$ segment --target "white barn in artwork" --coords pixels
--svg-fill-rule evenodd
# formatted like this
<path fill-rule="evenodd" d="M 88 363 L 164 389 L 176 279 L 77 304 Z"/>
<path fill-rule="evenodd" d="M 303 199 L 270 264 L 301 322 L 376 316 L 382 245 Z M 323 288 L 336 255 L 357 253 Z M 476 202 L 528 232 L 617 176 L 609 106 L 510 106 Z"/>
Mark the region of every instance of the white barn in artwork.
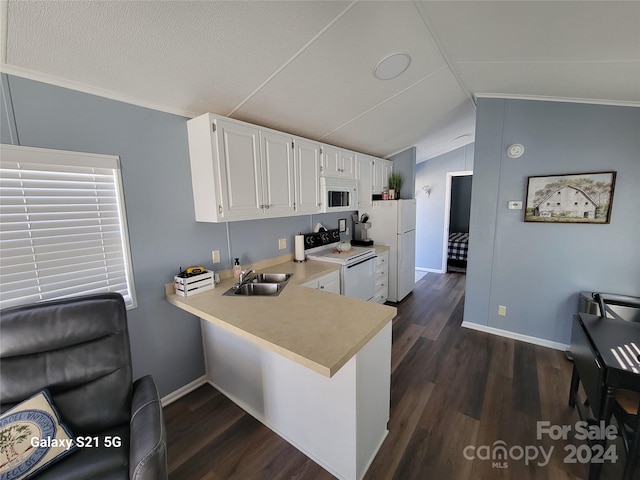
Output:
<path fill-rule="evenodd" d="M 585 192 L 578 188 L 570 185 L 566 185 L 554 192 L 536 206 L 534 211 L 534 215 L 545 217 L 558 216 L 594 219 L 597 205 Z"/>

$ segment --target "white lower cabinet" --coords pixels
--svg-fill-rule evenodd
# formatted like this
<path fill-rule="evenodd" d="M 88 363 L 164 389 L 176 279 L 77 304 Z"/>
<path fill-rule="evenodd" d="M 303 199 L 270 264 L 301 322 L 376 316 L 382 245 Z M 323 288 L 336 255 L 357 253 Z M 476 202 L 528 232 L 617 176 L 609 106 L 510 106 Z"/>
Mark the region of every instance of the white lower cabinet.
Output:
<path fill-rule="evenodd" d="M 376 260 L 375 276 L 376 274 L 375 283 L 375 293 L 372 301 L 383 304 L 388 300 L 388 282 L 389 274 L 388 270 L 389 258 L 388 250 L 382 253 L 378 253 Z"/>
<path fill-rule="evenodd" d="M 318 289 L 329 292 L 339 294 L 341 293 L 340 286 L 340 280 L 339 271 L 335 271 L 319 278 L 303 284 L 303 286 L 311 288 Z"/>

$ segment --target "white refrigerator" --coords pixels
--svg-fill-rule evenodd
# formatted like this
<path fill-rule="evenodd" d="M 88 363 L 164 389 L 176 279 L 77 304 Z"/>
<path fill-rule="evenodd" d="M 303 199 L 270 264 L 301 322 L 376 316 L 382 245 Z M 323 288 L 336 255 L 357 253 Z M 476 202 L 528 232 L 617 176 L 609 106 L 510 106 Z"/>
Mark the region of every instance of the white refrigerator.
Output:
<path fill-rule="evenodd" d="M 413 290 L 415 283 L 415 250 L 416 200 L 411 198 L 406 200 L 382 201 L 374 201 L 373 206 L 359 212 L 359 218 L 365 213 L 368 213 L 371 224 L 368 235 L 376 244 L 389 246 L 389 301 L 399 302 Z"/>

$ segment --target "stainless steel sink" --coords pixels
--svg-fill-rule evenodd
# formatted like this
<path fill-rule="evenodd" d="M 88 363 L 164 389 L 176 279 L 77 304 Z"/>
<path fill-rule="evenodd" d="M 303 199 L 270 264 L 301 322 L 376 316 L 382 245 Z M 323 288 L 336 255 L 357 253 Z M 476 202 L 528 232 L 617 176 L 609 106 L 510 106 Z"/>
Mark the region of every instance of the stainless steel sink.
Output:
<path fill-rule="evenodd" d="M 255 275 L 253 278 L 251 278 L 250 282 L 255 283 L 280 283 L 287 282 L 290 278 L 292 274 L 274 273 L 263 273 Z"/>
<path fill-rule="evenodd" d="M 235 286 L 228 290 L 222 295 L 229 296 L 277 296 L 284 289 L 292 274 L 266 273 L 258 274 L 251 278 L 245 283 L 239 286 Z"/>

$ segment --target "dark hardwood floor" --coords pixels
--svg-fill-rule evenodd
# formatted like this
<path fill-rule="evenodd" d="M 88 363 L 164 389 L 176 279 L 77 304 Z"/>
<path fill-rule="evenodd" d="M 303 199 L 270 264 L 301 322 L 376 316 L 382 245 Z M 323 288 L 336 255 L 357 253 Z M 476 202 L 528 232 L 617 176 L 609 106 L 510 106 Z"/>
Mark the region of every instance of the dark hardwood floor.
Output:
<path fill-rule="evenodd" d="M 546 435 L 537 440 L 537 421 L 547 421 L 552 425 L 574 427 L 579 417 L 567 405 L 571 368 L 561 352 L 472 330 L 461 328 L 464 298 L 464 274 L 428 274 L 416 284 L 415 291 L 398 306 L 398 315 L 393 322 L 392 370 L 389 434 L 366 475 L 365 480 L 394 479 L 482 480 L 487 479 L 587 479 L 587 465 L 563 461 L 571 449 L 584 444 L 570 436 L 567 440 L 555 440 Z M 334 477 L 234 404 L 210 386 L 204 386 L 164 408 L 168 435 L 170 480 L 283 479 L 320 480 Z M 618 464 L 605 463 L 601 480 L 620 478 L 624 454 L 618 444 Z M 499 466 L 484 455 L 497 451 L 501 444 L 512 454 Z M 528 450 L 531 457 L 535 448 L 538 457 L 528 463 L 518 455 Z M 549 459 L 547 464 L 541 453 L 541 447 Z"/>

